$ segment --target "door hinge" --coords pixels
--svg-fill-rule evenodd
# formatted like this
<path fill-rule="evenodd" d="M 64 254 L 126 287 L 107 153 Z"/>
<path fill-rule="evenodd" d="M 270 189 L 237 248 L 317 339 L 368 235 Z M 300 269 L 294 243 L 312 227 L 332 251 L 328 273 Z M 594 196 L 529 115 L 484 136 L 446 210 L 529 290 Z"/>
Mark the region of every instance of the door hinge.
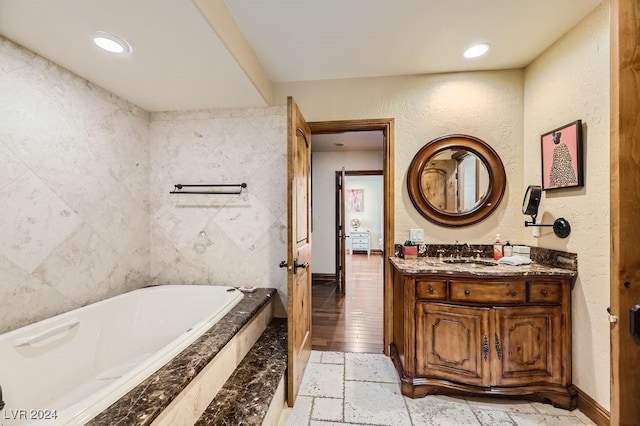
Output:
<path fill-rule="evenodd" d="M 563 313 L 561 316 L 561 325 L 565 325 L 566 319 L 565 319 L 566 317 Z"/>
<path fill-rule="evenodd" d="M 561 368 L 561 377 L 564 377 L 565 375 L 565 368 L 563 365 Z"/>

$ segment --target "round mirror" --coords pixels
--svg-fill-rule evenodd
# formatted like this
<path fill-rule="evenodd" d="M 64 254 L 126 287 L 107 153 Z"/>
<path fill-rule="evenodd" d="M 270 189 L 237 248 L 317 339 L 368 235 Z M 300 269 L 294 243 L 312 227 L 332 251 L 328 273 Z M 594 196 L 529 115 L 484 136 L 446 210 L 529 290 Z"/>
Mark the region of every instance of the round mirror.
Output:
<path fill-rule="evenodd" d="M 465 135 L 447 135 L 429 142 L 416 154 L 409 167 L 407 181 L 409 196 L 416 209 L 426 218 L 435 223 L 446 226 L 461 226 L 473 224 L 484 219 L 496 208 L 504 193 L 506 182 L 504 167 L 498 155 L 489 145 L 477 138 Z"/>

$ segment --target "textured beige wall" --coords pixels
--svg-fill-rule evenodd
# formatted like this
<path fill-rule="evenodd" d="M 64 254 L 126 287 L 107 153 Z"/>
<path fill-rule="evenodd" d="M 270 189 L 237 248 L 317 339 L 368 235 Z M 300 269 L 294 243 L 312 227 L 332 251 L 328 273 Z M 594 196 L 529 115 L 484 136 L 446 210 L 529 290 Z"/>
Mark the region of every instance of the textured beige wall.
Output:
<path fill-rule="evenodd" d="M 584 124 L 585 186 L 581 189 L 570 189 L 547 192 L 543 195 L 539 217 L 550 224 L 557 217 L 566 217 L 572 225 L 572 234 L 566 239 L 556 238 L 550 230 L 544 229 L 539 239 L 533 239 L 530 232 L 525 232 L 526 244 L 578 253 L 579 276 L 573 291 L 573 382 L 605 408 L 609 407 L 609 378 L 610 374 L 609 329 L 606 310 L 609 303 L 609 37 L 608 1 L 605 1 L 576 27 L 556 43 L 525 70 L 525 127 L 524 164 L 525 184 L 541 184 L 540 157 L 540 134 L 581 118 Z"/>
<path fill-rule="evenodd" d="M 503 238 L 517 241 L 522 238 L 522 222 L 521 205 L 524 184 L 522 173 L 523 145 L 523 72 L 519 70 L 476 72 L 435 75 L 354 79 L 276 84 L 274 94 L 275 103 L 285 104 L 287 95 L 293 96 L 308 121 L 358 119 L 394 117 L 395 124 L 395 242 L 407 240 L 409 228 L 424 228 L 427 242 L 451 243 L 457 240 L 476 243 L 492 243 L 496 232 L 502 233 Z M 507 175 L 507 188 L 502 203 L 490 217 L 481 223 L 461 229 L 451 229 L 435 225 L 423 218 L 412 205 L 406 189 L 406 175 L 408 166 L 416 152 L 425 144 L 436 137 L 453 133 L 462 133 L 478 137 L 493 147 L 503 160 Z"/>

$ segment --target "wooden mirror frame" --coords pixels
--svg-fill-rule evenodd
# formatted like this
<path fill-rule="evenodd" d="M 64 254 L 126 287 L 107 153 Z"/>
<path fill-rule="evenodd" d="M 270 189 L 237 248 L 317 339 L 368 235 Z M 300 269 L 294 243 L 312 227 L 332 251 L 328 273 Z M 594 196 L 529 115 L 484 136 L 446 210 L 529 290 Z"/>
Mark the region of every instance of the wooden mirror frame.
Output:
<path fill-rule="evenodd" d="M 470 225 L 481 221 L 490 215 L 498 206 L 504 194 L 506 186 L 506 175 L 503 163 L 497 153 L 485 142 L 475 137 L 461 134 L 451 134 L 434 139 L 421 148 L 414 157 L 409 167 L 407 175 L 407 185 L 409 196 L 414 206 L 423 217 L 436 224 L 449 227 L 458 227 Z M 420 187 L 422 174 L 426 164 L 436 154 L 447 149 L 455 149 L 466 150 L 473 153 L 483 162 L 487 169 L 489 177 L 489 186 L 485 195 L 472 210 L 461 213 L 451 213 L 435 208 L 425 197 Z"/>

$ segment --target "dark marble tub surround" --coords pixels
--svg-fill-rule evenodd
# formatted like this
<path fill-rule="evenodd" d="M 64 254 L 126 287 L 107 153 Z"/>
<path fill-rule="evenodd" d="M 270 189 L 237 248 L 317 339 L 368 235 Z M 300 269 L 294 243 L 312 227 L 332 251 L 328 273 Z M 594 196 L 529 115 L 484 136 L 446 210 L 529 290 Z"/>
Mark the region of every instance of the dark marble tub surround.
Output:
<path fill-rule="evenodd" d="M 196 426 L 214 425 L 219 426 L 234 426 L 238 425 L 257 426 L 261 425 L 287 366 L 287 322 L 283 319 L 274 319 L 234 372 L 196 423 Z"/>
<path fill-rule="evenodd" d="M 276 293 L 276 289 L 270 288 L 259 288 L 253 293 L 245 294 L 243 299 L 225 316 L 186 349 L 120 399 L 86 424 L 92 425 L 149 425 L 172 401 L 204 368 L 233 337 Z"/>
<path fill-rule="evenodd" d="M 501 264 L 490 266 L 474 264 L 446 263 L 436 257 L 420 257 L 411 259 L 391 258 L 391 261 L 396 268 L 407 274 L 438 274 L 455 275 L 515 277 L 522 276 L 534 276 L 538 275 L 551 276 L 575 277 L 576 272 L 570 269 L 553 267 L 536 263 L 525 265 L 514 266 Z"/>

